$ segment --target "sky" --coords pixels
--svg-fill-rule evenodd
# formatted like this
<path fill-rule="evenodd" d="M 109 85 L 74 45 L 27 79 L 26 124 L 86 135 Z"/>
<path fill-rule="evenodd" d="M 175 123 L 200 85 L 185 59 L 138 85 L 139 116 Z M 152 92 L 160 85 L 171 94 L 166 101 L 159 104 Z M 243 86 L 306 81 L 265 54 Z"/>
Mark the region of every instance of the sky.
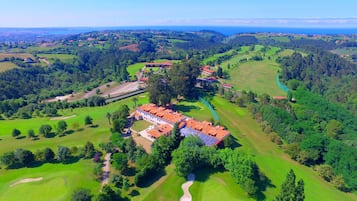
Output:
<path fill-rule="evenodd" d="M 215 26 L 254 26 L 277 27 L 336 27 L 357 28 L 357 0 L 340 0 L 336 1 L 322 0 L 295 0 L 291 1 L 287 0 L 0 0 L 1 9 L 0 14 L 0 27 L 100 27 L 123 26 L 164 26 L 181 25 L 192 26 L 196 25 Z"/>

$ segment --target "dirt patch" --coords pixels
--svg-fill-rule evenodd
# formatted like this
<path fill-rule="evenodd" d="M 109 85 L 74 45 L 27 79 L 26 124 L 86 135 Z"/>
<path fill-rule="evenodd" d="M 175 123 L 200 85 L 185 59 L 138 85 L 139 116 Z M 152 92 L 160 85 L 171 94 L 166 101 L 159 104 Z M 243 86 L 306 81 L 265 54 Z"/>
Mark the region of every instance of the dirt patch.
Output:
<path fill-rule="evenodd" d="M 44 178 L 42 177 L 38 177 L 40 178 L 29 178 L 23 179 L 12 184 L 9 186 L 11 187 L 15 186 L 19 184 L 34 182 L 40 181 Z"/>
<path fill-rule="evenodd" d="M 77 115 L 70 115 L 72 116 L 58 117 L 54 117 L 50 119 L 51 121 L 60 120 L 64 120 L 72 118 L 76 116 Z"/>
<path fill-rule="evenodd" d="M 147 153 L 151 153 L 151 147 L 153 142 L 141 136 L 140 136 L 133 132 L 132 137 L 133 139 L 136 143 L 137 144 L 142 146 Z"/>

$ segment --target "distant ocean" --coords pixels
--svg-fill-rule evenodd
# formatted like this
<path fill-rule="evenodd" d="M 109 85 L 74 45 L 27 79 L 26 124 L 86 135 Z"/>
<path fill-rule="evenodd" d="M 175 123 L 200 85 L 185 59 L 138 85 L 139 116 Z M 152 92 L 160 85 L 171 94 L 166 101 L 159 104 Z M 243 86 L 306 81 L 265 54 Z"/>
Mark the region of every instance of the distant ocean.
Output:
<path fill-rule="evenodd" d="M 17 33 L 21 34 L 28 33 L 37 35 L 41 36 L 50 35 L 67 35 L 76 34 L 94 31 L 113 30 L 161 30 L 184 31 L 192 31 L 209 30 L 219 32 L 225 35 L 231 35 L 241 33 L 279 33 L 302 34 L 357 34 L 357 28 L 289 28 L 267 27 L 245 27 L 211 26 L 134 26 L 130 27 L 89 27 L 57 28 L 0 28 L 0 35 L 6 33 Z"/>

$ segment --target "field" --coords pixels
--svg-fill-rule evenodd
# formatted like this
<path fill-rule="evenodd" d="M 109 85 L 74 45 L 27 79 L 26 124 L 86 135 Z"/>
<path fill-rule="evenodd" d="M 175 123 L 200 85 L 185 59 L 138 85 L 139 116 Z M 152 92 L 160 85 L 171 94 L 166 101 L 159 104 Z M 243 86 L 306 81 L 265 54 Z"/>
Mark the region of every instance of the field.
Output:
<path fill-rule="evenodd" d="M 14 69 L 15 68 L 19 68 L 17 65 L 11 62 L 0 62 L 0 73 L 4 72 L 8 70 Z"/>
<path fill-rule="evenodd" d="M 26 136 L 29 129 L 34 129 L 37 135 L 40 126 L 44 124 L 50 124 L 53 128 L 59 120 L 52 120 L 49 118 L 37 118 L 25 120 L 24 119 L 8 120 L 0 121 L 0 154 L 19 148 L 28 149 L 34 151 L 41 148 L 50 147 L 56 150 L 58 145 L 71 146 L 79 145 L 82 146 L 88 141 L 92 141 L 97 146 L 100 142 L 104 142 L 108 140 L 110 135 L 109 128 L 110 126 L 106 117 L 107 112 L 114 112 L 119 105 L 126 104 L 131 108 L 133 107 L 134 103 L 130 98 L 101 107 L 85 108 L 79 108 L 72 111 L 69 110 L 59 111 L 64 116 L 68 117 L 73 116 L 70 118 L 65 120 L 70 130 L 73 123 L 78 123 L 83 130 L 74 132 L 74 133 L 61 137 L 57 136 L 53 138 L 41 138 L 38 140 L 33 141 L 27 138 L 21 139 L 14 139 L 11 135 L 13 129 L 16 128 L 20 130 L 23 136 Z M 93 119 L 93 123 L 98 126 L 94 128 L 84 126 L 84 119 L 89 114 Z M 138 100 L 137 104 L 143 104 L 148 102 L 148 98 L 146 94 L 137 96 Z"/>
<path fill-rule="evenodd" d="M 190 188 L 190 192 L 193 196 L 193 201 L 206 201 L 227 200 L 254 200 L 249 198 L 244 194 L 246 194 L 236 182 L 232 178 L 229 172 L 213 172 L 206 169 L 195 171 L 196 179 L 194 183 Z"/>
<path fill-rule="evenodd" d="M 214 118 L 213 117 L 209 110 L 203 103 L 199 102 L 186 101 L 182 101 L 178 103 L 177 103 L 174 108 L 175 110 L 180 111 L 184 114 L 189 117 L 193 117 L 200 120 L 205 120 L 210 121 Z"/>
<path fill-rule="evenodd" d="M 11 58 L 11 57 L 24 59 L 29 58 L 33 59 L 34 61 L 35 59 L 35 58 L 32 54 L 26 53 L 0 53 L 0 60 L 2 60 L 6 58 Z"/>
<path fill-rule="evenodd" d="M 179 200 L 183 193 L 181 186 L 185 181 L 185 179 L 177 176 L 175 172 L 174 171 L 174 167 L 173 165 L 169 165 L 165 170 L 165 175 L 156 181 L 149 187 L 138 189 L 139 193 L 139 195 L 134 197 L 132 197 L 132 201 L 154 201 L 152 200 L 159 201 L 175 201 Z"/>
<path fill-rule="evenodd" d="M 288 155 L 283 152 L 276 144 L 272 143 L 267 135 L 262 132 L 258 124 L 250 115 L 248 110 L 240 108 L 219 97 L 214 97 L 212 101 L 211 101 L 221 118 L 223 124 L 228 127 L 234 137 L 238 138 L 238 142 L 243 146 L 238 149 L 245 150 L 254 156 L 261 170 L 271 181 L 271 187 L 267 188 L 268 189 L 262 193 L 270 200 L 276 195 L 289 169 L 293 169 L 295 172 L 298 178 L 302 178 L 305 183 L 305 187 L 306 201 L 325 200 L 341 200 L 348 201 L 357 199 L 356 195 L 344 193 L 338 190 L 318 176 L 311 168 L 302 165 L 290 159 Z M 209 193 L 209 191 L 203 193 Z"/>
<path fill-rule="evenodd" d="M 231 68 L 230 72 L 230 79 L 225 82 L 233 85 L 234 88 L 240 90 L 250 90 L 255 92 L 259 94 L 266 93 L 270 95 L 284 95 L 283 91 L 279 89 L 278 85 L 276 84 L 275 79 L 279 66 L 275 63 L 268 60 L 258 62 L 254 61 L 247 62 L 242 64 L 237 67 Z"/>
<path fill-rule="evenodd" d="M 130 65 L 127 68 L 127 70 L 130 76 L 133 77 L 135 76 L 137 72 L 145 66 L 145 62 L 141 62 L 143 63 L 138 63 Z"/>
<path fill-rule="evenodd" d="M 153 124 L 147 123 L 149 122 L 142 120 L 138 120 L 140 121 L 135 121 L 132 127 L 131 128 L 136 131 L 139 132 L 146 129 L 147 128 L 151 125 Z"/>
<path fill-rule="evenodd" d="M 78 188 L 89 188 L 93 193 L 97 193 L 99 189 L 100 183 L 95 181 L 92 173 L 95 165 L 91 160 L 80 160 L 79 162 L 68 164 L 45 164 L 39 167 L 33 168 L 25 168 L 14 170 L 0 170 L 0 200 L 5 201 L 34 201 L 32 200 L 40 201 L 57 200 L 55 201 L 69 200 L 74 190 Z M 19 180 L 27 178 L 39 178 L 40 176 L 43 180 L 34 182 L 18 184 L 12 187 L 9 186 Z"/>
<path fill-rule="evenodd" d="M 36 56 L 46 58 L 48 59 L 50 63 L 52 63 L 57 59 L 58 59 L 63 62 L 72 62 L 73 59 L 77 57 L 75 55 L 67 54 L 39 54 Z"/>
<path fill-rule="evenodd" d="M 93 169 L 95 164 L 90 160 L 82 160 L 71 164 L 44 164 L 38 167 L 30 168 L 23 168 L 15 170 L 10 170 L 0 169 L 0 200 L 8 201 L 27 200 L 70 200 L 71 195 L 74 190 L 80 187 L 91 189 L 96 194 L 99 189 L 100 183 L 95 181 L 92 175 Z M 120 101 L 102 107 L 88 108 L 79 108 L 72 111 L 68 110 L 60 111 L 60 113 L 69 118 L 65 120 L 68 124 L 71 130 L 71 123 L 78 122 L 83 130 L 75 132 L 63 137 L 43 138 L 33 141 L 27 138 L 21 139 L 12 139 L 11 134 L 12 128 L 19 128 L 21 132 L 26 134 L 28 129 L 35 129 L 36 134 L 40 125 L 47 123 L 54 126 L 59 119 L 53 121 L 49 118 L 36 118 L 28 120 L 5 120 L 1 121 L 0 128 L 1 132 L 0 137 L 0 154 L 20 148 L 27 149 L 34 151 L 47 147 L 51 147 L 56 153 L 58 145 L 67 146 L 82 146 L 88 141 L 94 142 L 95 146 L 102 142 L 108 141 L 110 136 L 108 121 L 106 117 L 106 113 L 115 111 L 119 105 L 126 104 L 131 108 L 133 108 L 134 103 L 131 98 Z M 23 184 L 19 184 L 13 187 L 8 187 L 13 183 L 26 178 L 37 178 L 42 176 L 44 180 Z M 94 124 L 98 126 L 91 127 L 83 127 L 84 117 L 89 114 L 93 119 Z M 137 96 L 138 100 L 137 104 L 144 104 L 148 102 L 148 97 L 144 94 Z"/>
<path fill-rule="evenodd" d="M 220 66 L 230 75 L 229 79 L 221 80 L 222 82 L 232 84 L 235 90 L 250 90 L 255 92 L 259 94 L 266 93 L 270 95 L 286 95 L 282 90 L 281 91 L 275 81 L 276 74 L 280 67 L 274 60 L 277 56 L 276 52 L 280 49 L 276 47 L 268 47 L 264 52 L 264 54 L 262 50 L 264 46 L 258 45 L 254 46 L 254 51 L 249 51 L 249 46 L 243 46 L 240 50 L 237 55 L 228 60 L 224 61 Z M 250 61 L 242 63 L 241 60 L 244 59 L 249 59 L 257 54 L 262 55 L 264 59 L 261 61 Z M 228 69 L 228 65 L 231 67 Z"/>

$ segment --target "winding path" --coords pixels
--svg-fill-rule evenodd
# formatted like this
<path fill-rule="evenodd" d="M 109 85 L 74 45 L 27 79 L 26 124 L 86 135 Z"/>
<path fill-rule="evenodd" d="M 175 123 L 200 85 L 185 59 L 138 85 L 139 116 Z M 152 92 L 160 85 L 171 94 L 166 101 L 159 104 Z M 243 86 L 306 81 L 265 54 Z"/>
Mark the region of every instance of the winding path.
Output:
<path fill-rule="evenodd" d="M 183 195 L 180 199 L 180 201 L 192 201 L 192 197 L 189 191 L 189 187 L 193 184 L 195 177 L 195 175 L 193 174 L 189 174 L 187 178 L 187 182 L 186 182 L 181 186 L 183 190 L 184 194 Z"/>
<path fill-rule="evenodd" d="M 109 184 L 109 180 L 110 168 L 110 161 L 111 153 L 107 153 L 105 156 L 103 164 L 103 168 L 102 169 L 103 171 L 103 175 L 101 185 L 101 190 L 103 186 Z"/>

